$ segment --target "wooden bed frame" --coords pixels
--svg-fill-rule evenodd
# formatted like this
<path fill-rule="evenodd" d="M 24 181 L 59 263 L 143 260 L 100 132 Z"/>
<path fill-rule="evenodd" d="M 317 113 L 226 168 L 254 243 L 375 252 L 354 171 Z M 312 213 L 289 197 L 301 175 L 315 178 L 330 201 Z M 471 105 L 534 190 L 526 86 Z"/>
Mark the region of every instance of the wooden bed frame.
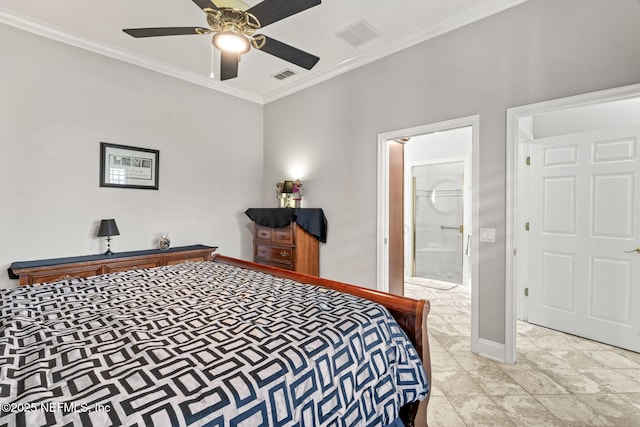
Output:
<path fill-rule="evenodd" d="M 376 302 L 386 307 L 405 332 L 416 348 L 422 359 L 428 380 L 431 388 L 431 369 L 429 347 L 427 331 L 427 317 L 430 310 L 430 301 L 409 298 L 335 281 L 251 262 L 213 253 L 211 261 L 236 266 L 243 268 L 266 273 L 275 276 L 291 279 L 301 283 L 310 284 L 340 291 Z M 407 405 L 401 408 L 401 417 L 406 427 L 427 427 L 426 413 L 430 394 L 422 401 Z"/>
<path fill-rule="evenodd" d="M 81 260 L 75 258 L 46 260 L 23 263 L 14 263 L 9 270 L 10 278 L 20 278 L 20 285 L 24 285 L 61 280 L 76 277 L 86 277 L 107 273 L 142 268 L 147 268 L 189 261 L 209 261 L 236 266 L 294 280 L 301 283 L 316 285 L 350 294 L 376 302 L 386 307 L 414 345 L 422 359 L 430 387 L 432 383 L 429 347 L 426 322 L 430 307 L 429 301 L 413 299 L 318 277 L 215 254 L 216 247 L 197 245 L 192 247 L 174 248 L 167 252 L 153 251 L 139 251 L 120 254 L 116 257 L 94 256 L 85 257 Z M 406 427 L 426 427 L 427 423 L 426 417 L 429 394 L 423 401 L 410 404 L 401 408 L 400 415 Z"/>

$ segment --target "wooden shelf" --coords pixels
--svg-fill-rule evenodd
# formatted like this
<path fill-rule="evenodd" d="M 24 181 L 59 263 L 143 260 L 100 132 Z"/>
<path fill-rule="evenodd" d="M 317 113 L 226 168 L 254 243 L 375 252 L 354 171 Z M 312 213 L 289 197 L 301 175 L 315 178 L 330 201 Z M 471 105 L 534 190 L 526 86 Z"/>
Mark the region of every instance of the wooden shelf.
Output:
<path fill-rule="evenodd" d="M 74 278 L 84 278 L 109 273 L 171 265 L 187 261 L 210 261 L 217 247 L 198 245 L 172 248 L 168 250 L 147 250 L 118 253 L 111 255 L 97 255 L 19 262 L 13 263 L 9 269 L 9 273 L 12 278 L 18 278 L 21 286 L 26 285 L 49 282 Z"/>

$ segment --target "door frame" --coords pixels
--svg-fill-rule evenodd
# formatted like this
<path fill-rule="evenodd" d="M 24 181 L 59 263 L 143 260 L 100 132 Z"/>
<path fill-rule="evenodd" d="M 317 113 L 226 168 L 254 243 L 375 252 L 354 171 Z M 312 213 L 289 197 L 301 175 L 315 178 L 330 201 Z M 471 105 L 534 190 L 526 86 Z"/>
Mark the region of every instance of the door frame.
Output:
<path fill-rule="evenodd" d="M 378 134 L 377 205 L 377 289 L 385 292 L 389 290 L 388 276 L 389 272 L 389 253 L 388 249 L 389 227 L 389 142 L 395 139 L 416 136 L 443 131 L 472 126 L 471 169 L 470 175 L 471 183 L 471 240 L 469 260 L 470 264 L 471 286 L 471 351 L 477 355 L 479 342 L 479 305 L 478 301 L 479 279 L 479 267 L 478 263 L 479 241 L 472 236 L 479 236 L 479 125 L 480 115 L 475 115 L 429 124 L 382 133 Z"/>
<path fill-rule="evenodd" d="M 528 198 L 527 176 L 528 170 L 524 167 L 528 149 L 528 142 L 532 139 L 531 126 L 531 117 L 542 113 L 632 98 L 640 97 L 640 83 L 628 86 L 615 88 L 521 106 L 507 109 L 506 172 L 506 216 L 505 311 L 505 363 L 513 364 L 516 360 L 516 344 L 518 308 L 522 313 L 526 304 L 524 293 L 524 281 L 523 276 L 526 266 L 526 257 L 528 253 L 528 239 L 524 227 L 528 214 L 527 198 Z"/>

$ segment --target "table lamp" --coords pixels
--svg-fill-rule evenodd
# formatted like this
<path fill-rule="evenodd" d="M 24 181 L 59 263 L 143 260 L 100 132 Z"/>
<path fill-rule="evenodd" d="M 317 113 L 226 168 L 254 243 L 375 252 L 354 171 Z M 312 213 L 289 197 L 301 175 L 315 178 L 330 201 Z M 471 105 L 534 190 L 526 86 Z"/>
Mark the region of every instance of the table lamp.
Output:
<path fill-rule="evenodd" d="M 113 253 L 110 248 L 110 244 L 111 236 L 119 235 L 120 234 L 116 224 L 115 219 L 102 219 L 98 231 L 98 237 L 107 237 L 107 251 L 103 254 L 108 255 L 112 255 Z"/>

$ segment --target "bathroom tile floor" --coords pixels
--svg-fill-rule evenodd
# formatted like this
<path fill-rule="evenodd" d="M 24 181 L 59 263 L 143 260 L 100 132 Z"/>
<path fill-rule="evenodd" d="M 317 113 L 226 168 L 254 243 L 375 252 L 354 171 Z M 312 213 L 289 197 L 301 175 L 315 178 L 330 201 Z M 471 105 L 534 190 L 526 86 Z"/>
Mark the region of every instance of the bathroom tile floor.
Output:
<path fill-rule="evenodd" d="M 428 408 L 429 427 L 483 426 L 640 426 L 640 354 L 519 321 L 517 327 L 517 361 L 515 365 L 506 365 L 470 353 L 470 326 L 471 294 L 464 288 L 458 287 L 445 291 L 405 283 L 405 294 L 411 297 L 431 300 L 431 311 L 428 317 L 428 325 L 432 367 L 432 392 Z"/>

